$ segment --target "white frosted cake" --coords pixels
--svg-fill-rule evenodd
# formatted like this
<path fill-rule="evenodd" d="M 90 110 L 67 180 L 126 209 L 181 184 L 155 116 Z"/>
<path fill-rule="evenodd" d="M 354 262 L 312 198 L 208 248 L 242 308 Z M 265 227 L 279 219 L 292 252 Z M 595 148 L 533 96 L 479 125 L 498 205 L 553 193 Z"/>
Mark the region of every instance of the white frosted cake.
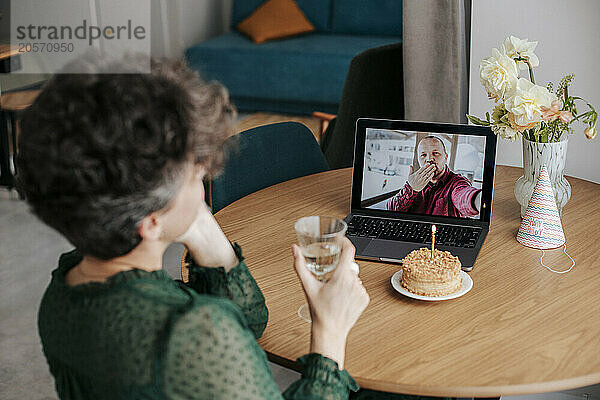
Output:
<path fill-rule="evenodd" d="M 413 251 L 406 256 L 402 263 L 402 280 L 401 285 L 410 292 L 420 295 L 436 297 L 448 295 L 457 292 L 462 286 L 462 279 L 460 275 L 461 268 L 461 264 L 458 258 L 447 251 L 434 250 L 432 258 L 431 249 L 424 248 Z"/>

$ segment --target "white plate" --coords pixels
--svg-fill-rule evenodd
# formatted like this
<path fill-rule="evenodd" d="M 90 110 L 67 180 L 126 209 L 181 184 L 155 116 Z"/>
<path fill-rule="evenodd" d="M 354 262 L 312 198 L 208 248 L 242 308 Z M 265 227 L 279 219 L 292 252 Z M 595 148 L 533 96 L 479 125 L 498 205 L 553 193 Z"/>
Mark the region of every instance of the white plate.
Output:
<path fill-rule="evenodd" d="M 391 281 L 393 288 L 400 293 L 408 297 L 420 300 L 431 301 L 436 301 L 447 300 L 457 298 L 465 294 L 471 290 L 473 286 L 473 281 L 471 277 L 465 272 L 461 270 L 460 273 L 462 280 L 462 287 L 456 292 L 449 295 L 443 296 L 436 296 L 438 297 L 420 295 L 410 292 L 403 287 L 401 285 L 402 270 L 400 270 L 392 276 Z"/>

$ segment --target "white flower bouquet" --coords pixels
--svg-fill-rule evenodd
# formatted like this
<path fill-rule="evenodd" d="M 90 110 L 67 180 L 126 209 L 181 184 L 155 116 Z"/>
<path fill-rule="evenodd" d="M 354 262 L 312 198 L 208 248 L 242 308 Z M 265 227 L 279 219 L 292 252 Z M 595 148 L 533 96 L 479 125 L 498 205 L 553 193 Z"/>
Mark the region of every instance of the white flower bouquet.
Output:
<path fill-rule="evenodd" d="M 528 140 L 541 143 L 559 142 L 565 132 L 573 133 L 572 123 L 579 120 L 588 126 L 583 130 L 588 139 L 593 139 L 597 133 L 596 128 L 598 114 L 592 105 L 583 99 L 569 94 L 569 87 L 574 78 L 573 74 L 564 76 L 554 92 L 551 81 L 546 88 L 535 84 L 533 68 L 539 66 L 539 59 L 534 53 L 537 43 L 511 36 L 505 40 L 500 49 L 493 48 L 491 57 L 482 60 L 479 66 L 480 80 L 487 92 L 490 99 L 496 102 L 491 114 L 487 112 L 485 121 L 469 114 L 467 118 L 474 124 L 488 126 L 498 135 L 506 139 L 515 140 L 521 135 Z M 585 113 L 578 114 L 576 101 L 585 103 L 589 109 Z M 519 70 L 529 70 L 529 79 L 520 77 Z"/>

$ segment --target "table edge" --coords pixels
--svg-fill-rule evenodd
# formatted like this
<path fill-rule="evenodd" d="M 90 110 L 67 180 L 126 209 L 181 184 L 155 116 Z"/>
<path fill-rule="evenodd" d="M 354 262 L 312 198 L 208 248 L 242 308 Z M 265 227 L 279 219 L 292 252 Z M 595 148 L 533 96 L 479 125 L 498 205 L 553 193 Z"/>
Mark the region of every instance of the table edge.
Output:
<path fill-rule="evenodd" d="M 442 386 L 432 386 L 406 385 L 372 380 L 354 375 L 349 371 L 350 374 L 362 388 L 388 392 L 423 396 L 458 397 L 496 397 L 508 395 L 524 395 L 554 392 L 575 389 L 600 383 L 600 373 L 569 379 L 555 381 L 541 382 L 523 385 L 470 386 L 458 386 L 454 387 Z M 268 351 L 264 350 L 269 361 L 299 373 L 302 373 L 302 367 L 294 361 L 285 358 Z"/>

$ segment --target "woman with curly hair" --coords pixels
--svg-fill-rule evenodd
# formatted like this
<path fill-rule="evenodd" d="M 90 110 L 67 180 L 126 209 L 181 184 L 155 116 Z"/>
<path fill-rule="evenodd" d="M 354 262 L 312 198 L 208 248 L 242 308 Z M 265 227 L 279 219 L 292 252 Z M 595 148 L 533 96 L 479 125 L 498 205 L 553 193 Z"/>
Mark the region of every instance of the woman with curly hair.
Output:
<path fill-rule="evenodd" d="M 245 264 L 240 247 L 228 241 L 204 201 L 203 176 L 216 172 L 223 158 L 223 141 L 230 133 L 235 113 L 223 86 L 203 82 L 182 63 L 152 63 L 150 73 L 141 73 L 140 60 L 134 57 L 116 63 L 96 59 L 76 61 L 77 70 L 86 74 L 56 74 L 22 118 L 18 160 L 18 187 L 38 217 L 66 237 L 76 249 L 61 256 L 40 306 L 38 324 L 44 350 L 60 399 L 281 399 L 263 351 L 256 341 L 265 328 L 268 314 L 263 295 Z M 370 299 L 351 267 L 355 249 L 346 241 L 338 270 L 326 285 L 316 281 L 306 269 L 298 249 L 294 247 L 294 265 L 304 288 L 313 314 L 311 352 L 298 360 L 304 367 L 303 376 L 282 395 L 288 399 L 343 399 L 358 386 L 343 368 L 346 337 Z M 162 255 L 172 242 L 182 242 L 188 248 L 189 285 L 171 279 L 162 269 Z M 343 291 L 345 302 L 336 301 Z M 109 73 L 117 68 L 125 73 Z"/>

